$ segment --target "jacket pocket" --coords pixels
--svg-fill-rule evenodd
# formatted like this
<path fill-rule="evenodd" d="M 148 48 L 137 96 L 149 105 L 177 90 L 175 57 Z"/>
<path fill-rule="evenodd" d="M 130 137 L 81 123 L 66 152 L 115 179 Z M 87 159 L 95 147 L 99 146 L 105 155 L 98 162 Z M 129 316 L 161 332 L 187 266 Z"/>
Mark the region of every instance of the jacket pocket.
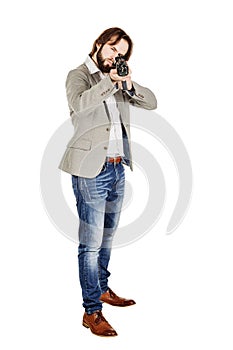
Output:
<path fill-rule="evenodd" d="M 91 148 L 91 144 L 93 143 L 89 140 L 85 139 L 78 139 L 78 140 L 71 144 L 69 147 L 72 148 L 84 150 L 90 150 Z"/>

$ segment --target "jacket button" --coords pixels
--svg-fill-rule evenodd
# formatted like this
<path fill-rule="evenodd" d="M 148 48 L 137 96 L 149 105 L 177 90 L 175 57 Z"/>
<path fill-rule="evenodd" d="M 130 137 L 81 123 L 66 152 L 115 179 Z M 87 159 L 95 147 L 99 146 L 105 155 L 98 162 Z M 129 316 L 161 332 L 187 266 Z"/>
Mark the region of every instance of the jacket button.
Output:
<path fill-rule="evenodd" d="M 108 128 L 106 128 L 106 131 L 110 131 L 110 129 Z"/>
<path fill-rule="evenodd" d="M 104 146 L 104 149 L 107 150 L 107 148 L 108 147 Z"/>

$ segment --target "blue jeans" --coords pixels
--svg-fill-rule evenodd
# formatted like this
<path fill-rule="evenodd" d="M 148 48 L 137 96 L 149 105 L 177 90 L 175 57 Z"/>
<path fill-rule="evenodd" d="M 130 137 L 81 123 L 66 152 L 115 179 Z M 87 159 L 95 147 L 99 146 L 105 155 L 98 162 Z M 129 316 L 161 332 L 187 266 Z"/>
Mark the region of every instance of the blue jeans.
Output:
<path fill-rule="evenodd" d="M 122 163 L 117 164 L 106 162 L 102 170 L 98 176 L 94 178 L 86 178 L 72 175 L 72 183 L 73 189 L 76 199 L 76 204 L 79 217 L 79 245 L 78 249 L 79 275 L 83 299 L 83 306 L 89 315 L 96 311 L 102 309 L 102 303 L 99 299 L 102 293 L 105 293 L 108 289 L 108 278 L 110 275 L 108 268 L 110 257 L 113 238 L 119 222 L 120 215 L 124 194 L 125 180 L 124 167 Z"/>

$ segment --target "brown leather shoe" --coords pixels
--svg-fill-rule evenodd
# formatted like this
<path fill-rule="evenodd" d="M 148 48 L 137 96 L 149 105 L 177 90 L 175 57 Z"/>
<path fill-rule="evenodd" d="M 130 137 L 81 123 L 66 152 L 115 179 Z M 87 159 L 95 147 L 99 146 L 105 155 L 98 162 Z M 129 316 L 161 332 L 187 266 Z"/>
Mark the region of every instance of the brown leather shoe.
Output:
<path fill-rule="evenodd" d="M 93 313 L 94 314 L 88 315 L 85 311 L 83 318 L 83 326 L 90 329 L 93 334 L 100 336 L 117 336 L 117 334 L 116 332 L 110 325 L 106 320 L 102 314 L 102 312 L 103 311 L 99 310 Z"/>
<path fill-rule="evenodd" d="M 129 306 L 136 304 L 136 302 L 135 301 L 131 299 L 127 299 L 119 297 L 109 288 L 105 293 L 101 295 L 100 300 L 114 306 L 124 307 Z"/>

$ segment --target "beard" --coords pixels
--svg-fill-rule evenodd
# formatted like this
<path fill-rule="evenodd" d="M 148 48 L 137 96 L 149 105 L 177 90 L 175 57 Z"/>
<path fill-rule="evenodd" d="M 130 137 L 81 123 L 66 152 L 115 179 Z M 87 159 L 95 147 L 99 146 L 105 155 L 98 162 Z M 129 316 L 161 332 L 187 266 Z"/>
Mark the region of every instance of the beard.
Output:
<path fill-rule="evenodd" d="M 105 61 L 108 59 L 104 59 L 102 55 L 102 49 L 101 47 L 96 56 L 96 57 L 99 69 L 101 70 L 101 72 L 105 73 L 109 73 L 113 67 L 109 63 L 105 64 Z"/>

